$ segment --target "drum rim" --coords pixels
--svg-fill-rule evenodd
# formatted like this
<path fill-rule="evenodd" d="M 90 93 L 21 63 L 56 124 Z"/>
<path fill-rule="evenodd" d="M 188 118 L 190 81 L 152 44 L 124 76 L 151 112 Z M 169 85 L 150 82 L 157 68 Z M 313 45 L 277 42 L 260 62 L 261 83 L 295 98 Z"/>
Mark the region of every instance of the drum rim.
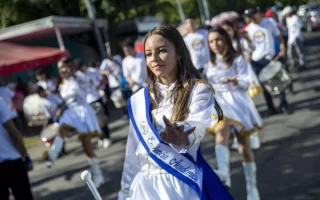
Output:
<path fill-rule="evenodd" d="M 270 63 L 261 70 L 258 77 L 259 81 L 264 82 L 265 82 L 275 77 L 282 69 L 282 63 L 278 61 L 273 61 Z M 267 70 L 267 69 L 271 69 L 275 67 L 276 66 L 279 66 L 279 69 L 277 69 L 273 76 L 270 78 L 261 77 L 267 72 L 263 72 Z M 273 64 L 277 64 L 274 66 L 270 66 Z"/>

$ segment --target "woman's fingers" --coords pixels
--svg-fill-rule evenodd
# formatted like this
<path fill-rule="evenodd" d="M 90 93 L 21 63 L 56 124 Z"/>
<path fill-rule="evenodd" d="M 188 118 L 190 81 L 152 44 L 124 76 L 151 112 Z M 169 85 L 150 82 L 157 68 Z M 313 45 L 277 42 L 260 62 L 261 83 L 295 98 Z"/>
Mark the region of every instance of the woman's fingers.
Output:
<path fill-rule="evenodd" d="M 179 133 L 184 132 L 184 125 L 180 125 L 182 126 L 178 126 L 177 129 L 177 130 Z"/>
<path fill-rule="evenodd" d="M 160 136 L 164 141 L 167 137 L 167 134 L 165 132 L 161 132 L 160 135 Z"/>
<path fill-rule="evenodd" d="M 166 126 L 166 127 L 171 128 L 172 128 L 172 123 L 169 121 L 170 120 L 165 117 L 167 116 L 163 116 L 163 120 Z"/>
<path fill-rule="evenodd" d="M 188 130 L 183 133 L 185 136 L 188 136 L 195 131 L 196 127 L 192 127 L 192 128 Z"/>

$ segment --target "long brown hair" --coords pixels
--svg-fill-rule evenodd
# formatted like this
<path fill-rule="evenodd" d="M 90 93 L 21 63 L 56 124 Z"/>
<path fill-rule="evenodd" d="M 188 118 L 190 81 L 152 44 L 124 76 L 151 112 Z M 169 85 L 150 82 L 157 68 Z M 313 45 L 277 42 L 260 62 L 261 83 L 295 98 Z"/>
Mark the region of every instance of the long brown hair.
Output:
<path fill-rule="evenodd" d="M 235 39 L 237 44 L 237 49 L 235 49 L 239 54 L 243 54 L 243 50 L 241 46 L 239 33 L 238 32 L 235 28 L 235 27 L 234 23 L 233 23 L 229 21 L 225 21 L 221 26 L 229 26 L 231 29 L 232 27 L 232 29 L 234 33 L 234 38 L 232 39 Z"/>
<path fill-rule="evenodd" d="M 224 64 L 225 62 L 228 66 L 232 66 L 234 59 L 239 55 L 237 51 L 233 47 L 231 39 L 228 34 L 221 26 L 216 26 L 218 27 L 214 27 L 209 30 L 208 36 L 209 38 L 210 33 L 219 33 L 222 37 L 222 39 L 224 43 L 224 48 L 222 54 Z M 216 62 L 216 55 L 210 48 L 210 59 L 211 61 L 215 66 Z"/>
<path fill-rule="evenodd" d="M 188 118 L 189 110 L 189 98 L 191 90 L 194 84 L 194 79 L 201 79 L 201 76 L 192 63 L 189 52 L 182 37 L 176 28 L 169 25 L 161 25 L 157 27 L 152 29 L 146 36 L 144 42 L 144 47 L 148 38 L 153 35 L 159 35 L 167 39 L 170 43 L 174 45 L 177 54 L 180 59 L 178 61 L 178 75 L 176 84 L 172 94 L 173 98 L 173 113 L 171 117 L 171 121 L 183 121 Z M 152 100 L 152 108 L 159 104 L 158 100 L 159 94 L 156 84 L 157 78 L 147 66 L 147 81 L 149 89 L 152 93 L 154 98 Z"/>

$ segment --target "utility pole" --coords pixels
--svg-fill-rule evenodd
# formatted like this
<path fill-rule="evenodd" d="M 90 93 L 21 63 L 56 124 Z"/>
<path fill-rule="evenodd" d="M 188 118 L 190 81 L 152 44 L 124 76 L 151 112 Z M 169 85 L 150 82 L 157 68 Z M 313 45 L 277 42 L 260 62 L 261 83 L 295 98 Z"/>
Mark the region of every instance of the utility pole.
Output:
<path fill-rule="evenodd" d="M 202 24 L 205 24 L 205 15 L 203 9 L 202 0 L 197 0 L 200 13 L 201 19 Z"/>
<path fill-rule="evenodd" d="M 202 4 L 204 9 L 204 12 L 206 20 L 211 20 L 209 8 L 208 0 L 202 0 Z"/>
<path fill-rule="evenodd" d="M 105 50 L 103 43 L 102 36 L 101 37 L 101 32 L 98 27 L 96 23 L 96 11 L 93 3 L 94 3 L 95 0 L 84 0 L 86 1 L 86 5 L 88 13 L 88 15 L 92 22 L 93 32 L 94 30 L 95 37 L 100 53 L 101 58 L 104 58 L 106 53 Z"/>
<path fill-rule="evenodd" d="M 182 0 L 176 0 L 179 12 L 181 21 L 181 24 L 183 24 L 185 20 L 185 16 L 183 8 L 181 1 Z"/>

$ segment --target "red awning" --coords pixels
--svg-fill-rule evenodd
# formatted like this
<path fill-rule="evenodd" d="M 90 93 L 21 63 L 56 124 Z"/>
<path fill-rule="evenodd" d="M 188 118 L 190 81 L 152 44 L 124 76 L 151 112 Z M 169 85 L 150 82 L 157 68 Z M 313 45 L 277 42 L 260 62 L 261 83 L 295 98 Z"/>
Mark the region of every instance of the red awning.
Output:
<path fill-rule="evenodd" d="M 56 48 L 44 47 L 26 46 L 10 43 L 4 42 L 0 42 L 0 75 L 10 74 L 13 73 L 32 69 L 38 67 L 44 66 L 58 61 L 62 57 L 71 55 L 68 51 L 61 51 L 60 49 Z"/>

